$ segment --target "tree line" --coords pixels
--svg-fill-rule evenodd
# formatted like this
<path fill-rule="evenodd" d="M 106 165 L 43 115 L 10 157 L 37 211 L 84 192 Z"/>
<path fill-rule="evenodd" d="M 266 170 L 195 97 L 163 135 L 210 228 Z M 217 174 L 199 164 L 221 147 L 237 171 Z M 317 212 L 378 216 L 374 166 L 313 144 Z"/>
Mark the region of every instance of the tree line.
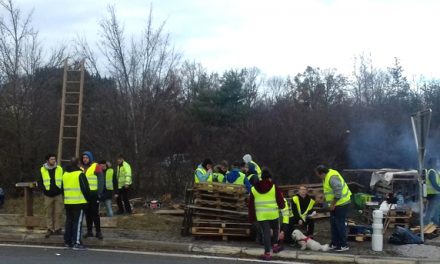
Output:
<path fill-rule="evenodd" d="M 431 156 L 438 146 L 440 86 L 439 80 L 408 81 L 398 57 L 385 69 L 375 67 L 369 56 L 357 56 L 351 75 L 344 75 L 335 70 L 309 66 L 303 72 L 284 77 L 266 77 L 256 68 L 231 69 L 221 73 L 209 71 L 198 63 L 185 60 L 184 55 L 174 49 L 171 37 L 166 31 L 166 23 L 155 25 L 151 11 L 138 35 L 128 36 L 114 6 L 109 6 L 107 15 L 100 20 L 99 43 L 90 44 L 86 37 L 78 36 L 72 46 L 61 45 L 54 49 L 45 48 L 39 40 L 37 29 L 32 26 L 32 13 L 26 14 L 11 0 L 0 0 L 3 17 L 0 22 L 0 184 L 6 188 L 12 188 L 15 182 L 33 180 L 47 153 L 55 152 L 57 148 L 64 58 L 70 57 L 74 60 L 86 59 L 85 93 L 81 145 L 81 150 L 91 150 L 98 159 L 114 160 L 118 153 L 123 153 L 132 165 L 134 172 L 134 185 L 139 193 L 152 196 L 168 193 L 178 196 L 183 194 L 183 187 L 193 180 L 194 167 L 208 156 L 217 162 L 240 160 L 244 153 L 251 153 L 256 162 L 271 169 L 280 184 L 318 182 L 311 171 L 319 163 L 324 162 L 338 169 L 358 167 L 378 168 L 387 166 L 401 168 L 415 167 L 417 161 L 409 118 L 412 113 L 426 107 L 434 109 L 431 125 Z"/>

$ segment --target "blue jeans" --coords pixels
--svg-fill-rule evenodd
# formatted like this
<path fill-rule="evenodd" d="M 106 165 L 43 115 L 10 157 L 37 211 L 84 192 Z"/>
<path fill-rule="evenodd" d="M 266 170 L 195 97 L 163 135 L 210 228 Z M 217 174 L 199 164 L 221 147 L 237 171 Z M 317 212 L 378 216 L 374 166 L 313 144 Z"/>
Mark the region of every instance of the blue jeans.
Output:
<path fill-rule="evenodd" d="M 112 203 L 112 199 L 106 199 L 104 202 L 104 204 L 106 208 L 106 216 L 109 217 L 113 217 Z"/>
<path fill-rule="evenodd" d="M 347 216 L 349 204 L 346 205 L 336 206 L 334 210 L 330 213 L 331 235 L 331 244 L 337 248 L 344 247 L 348 246 L 347 245 L 347 237 L 346 226 L 345 224 Z"/>
<path fill-rule="evenodd" d="M 432 222 L 439 227 L 440 223 L 440 194 L 429 194 L 427 198 L 427 206 L 424 219 L 424 225 L 428 224 Z"/>

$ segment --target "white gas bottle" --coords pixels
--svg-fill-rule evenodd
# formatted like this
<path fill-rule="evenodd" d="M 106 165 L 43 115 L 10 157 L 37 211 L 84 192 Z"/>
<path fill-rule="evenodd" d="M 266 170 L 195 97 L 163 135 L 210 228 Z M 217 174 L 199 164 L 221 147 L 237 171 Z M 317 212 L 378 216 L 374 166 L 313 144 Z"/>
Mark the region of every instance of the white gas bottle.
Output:
<path fill-rule="evenodd" d="M 372 229 L 373 227 L 372 244 L 372 250 L 375 251 L 382 251 L 383 249 L 383 212 L 380 210 L 374 210 L 373 213 L 373 222 Z"/>

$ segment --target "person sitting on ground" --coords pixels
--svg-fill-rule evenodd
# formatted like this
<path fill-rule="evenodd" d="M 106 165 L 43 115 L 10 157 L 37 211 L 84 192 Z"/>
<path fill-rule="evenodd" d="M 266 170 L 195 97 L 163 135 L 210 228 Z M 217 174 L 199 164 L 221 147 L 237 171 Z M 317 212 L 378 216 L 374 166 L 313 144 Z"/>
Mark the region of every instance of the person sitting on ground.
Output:
<path fill-rule="evenodd" d="M 244 185 L 246 188 L 248 193 L 249 191 L 250 193 L 252 187 L 248 180 L 243 172 L 240 171 L 241 166 L 242 166 L 240 162 L 236 161 L 232 164 L 232 169 L 225 177 L 225 182 L 227 183 Z"/>
<path fill-rule="evenodd" d="M 213 164 L 214 164 L 212 160 L 208 158 L 207 158 L 197 167 L 194 173 L 194 179 L 195 183 L 206 182 L 212 182 L 213 180 L 212 174 Z"/>
<path fill-rule="evenodd" d="M 313 211 L 313 209 L 315 202 L 316 201 L 307 194 L 308 190 L 306 186 L 301 185 L 297 194 L 292 197 L 292 212 L 293 216 L 290 221 L 289 226 L 289 230 L 293 232 L 295 224 L 305 228 L 306 232 L 306 236 L 313 236 L 314 232 L 314 220 L 310 217 L 317 212 Z"/>
<path fill-rule="evenodd" d="M 270 172 L 266 167 L 262 171 L 262 180 L 252 187 L 248 203 L 248 212 L 249 222 L 253 224 L 256 219 L 262 229 L 264 245 L 264 254 L 260 256 L 260 259 L 267 260 L 271 260 L 272 256 L 270 252 L 277 253 L 283 249 L 278 244 L 279 225 L 280 209 L 285 209 L 285 201 L 282 193 L 276 185 L 272 183 L 272 176 Z"/>
<path fill-rule="evenodd" d="M 382 211 L 384 216 L 388 214 L 389 210 L 393 210 L 396 209 L 397 199 L 394 195 L 393 193 L 388 193 L 385 200 L 380 204 L 379 210 L 381 210 Z"/>

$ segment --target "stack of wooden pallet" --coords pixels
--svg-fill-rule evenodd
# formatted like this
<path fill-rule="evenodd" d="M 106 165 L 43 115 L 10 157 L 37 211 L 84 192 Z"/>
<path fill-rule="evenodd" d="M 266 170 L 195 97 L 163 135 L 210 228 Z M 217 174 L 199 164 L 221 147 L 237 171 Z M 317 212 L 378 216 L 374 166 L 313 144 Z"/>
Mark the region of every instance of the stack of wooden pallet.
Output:
<path fill-rule="evenodd" d="M 216 236 L 226 240 L 231 237 L 250 237 L 251 231 L 251 226 L 248 222 L 248 213 L 246 204 L 248 195 L 245 189 L 242 185 L 238 185 L 219 183 L 199 183 L 194 185 L 191 191 L 186 193 L 192 197 L 187 200 L 185 216 L 184 227 L 190 230 L 193 236 L 202 237 L 211 237 Z"/>

